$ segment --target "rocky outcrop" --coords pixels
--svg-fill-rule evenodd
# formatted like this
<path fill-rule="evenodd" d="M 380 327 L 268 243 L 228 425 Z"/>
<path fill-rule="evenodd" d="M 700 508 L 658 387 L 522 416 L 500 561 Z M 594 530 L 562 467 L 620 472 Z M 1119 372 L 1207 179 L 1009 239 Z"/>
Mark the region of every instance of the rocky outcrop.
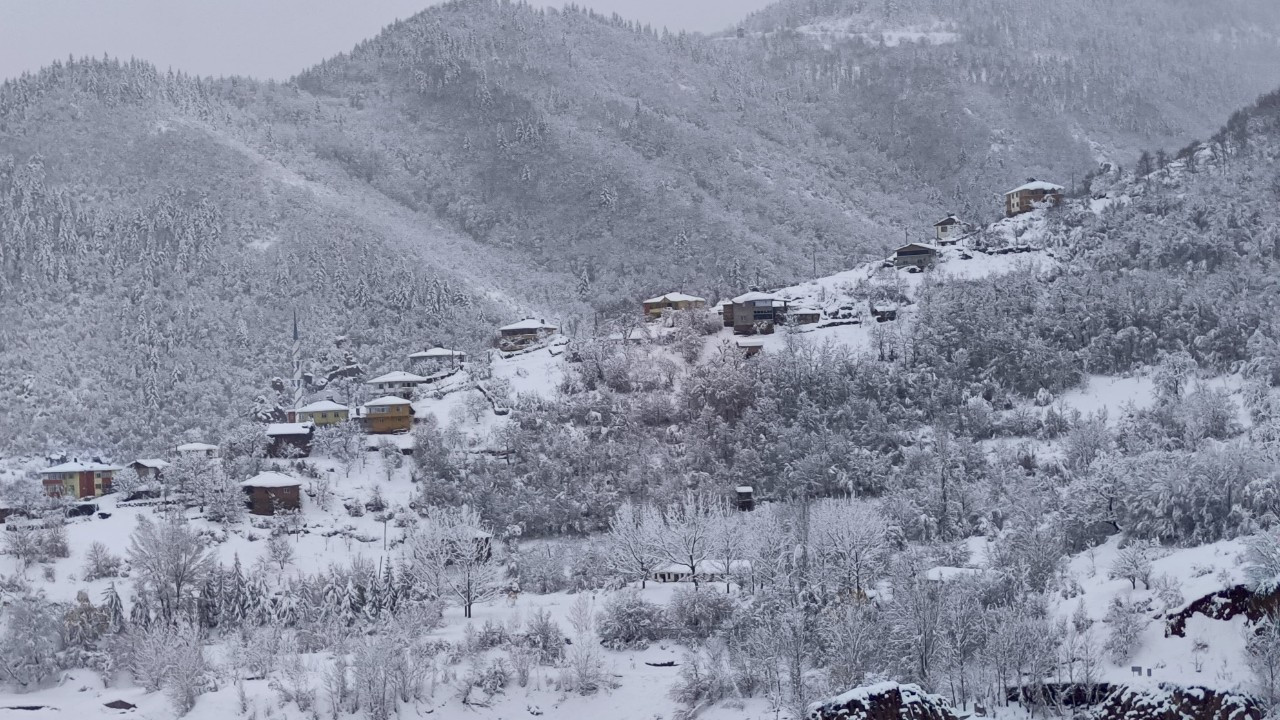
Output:
<path fill-rule="evenodd" d="M 1167 615 L 1165 633 L 1166 637 L 1172 636 L 1185 637 L 1185 626 L 1190 617 L 1199 614 L 1214 620 L 1229 620 L 1239 615 L 1245 615 L 1252 623 L 1280 610 L 1280 593 L 1257 594 L 1244 585 L 1237 585 L 1200 598 L 1188 604 L 1182 610 Z"/>
<path fill-rule="evenodd" d="M 940 696 L 927 694 L 918 685 L 887 682 L 854 689 L 833 698 L 813 704 L 809 708 L 806 720 L 958 720 L 946 699 Z"/>
<path fill-rule="evenodd" d="M 1122 687 L 1114 691 L 1093 711 L 1093 717 L 1103 720 L 1261 720 L 1265 713 L 1256 700 L 1245 694 L 1212 690 L 1201 687 L 1184 687 L 1164 683 L 1144 688 Z"/>

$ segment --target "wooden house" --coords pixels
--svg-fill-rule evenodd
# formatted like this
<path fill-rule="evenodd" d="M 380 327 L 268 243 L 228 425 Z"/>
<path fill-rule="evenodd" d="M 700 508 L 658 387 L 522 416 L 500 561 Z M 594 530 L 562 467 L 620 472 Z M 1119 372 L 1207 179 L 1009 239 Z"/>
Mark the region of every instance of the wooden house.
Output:
<path fill-rule="evenodd" d="M 269 516 L 275 514 L 277 510 L 299 510 L 301 506 L 300 492 L 301 482 L 298 478 L 278 472 L 268 472 L 262 473 L 240 483 L 246 497 L 246 505 L 252 514 Z"/>
<path fill-rule="evenodd" d="M 49 496 L 74 498 L 96 497 L 112 492 L 113 475 L 124 468 L 97 462 L 83 462 L 74 460 L 56 465 L 40 471 L 44 491 Z"/>
<path fill-rule="evenodd" d="M 315 402 L 288 412 L 289 423 L 311 423 L 318 427 L 339 424 L 349 419 L 351 409 L 346 406 L 335 402 L 330 399 Z"/>
<path fill-rule="evenodd" d="M 311 452 L 315 429 L 315 425 L 309 422 L 299 423 L 275 423 L 268 425 L 266 432 L 269 442 L 267 450 L 268 457 L 277 458 L 289 458 L 308 457 Z"/>
<path fill-rule="evenodd" d="M 397 396 L 386 396 L 364 404 L 361 415 L 366 427 L 367 432 L 377 434 L 386 434 L 406 432 L 412 428 L 413 412 L 412 405 L 409 401 Z"/>
<path fill-rule="evenodd" d="M 729 320 L 731 316 L 734 332 L 741 334 L 753 334 L 757 332 L 772 333 L 775 325 L 786 315 L 788 301 L 780 297 L 766 293 L 753 291 L 732 299 L 730 305 L 726 306 L 726 326 L 730 326 Z"/>
<path fill-rule="evenodd" d="M 870 301 L 870 311 L 873 318 L 878 322 L 884 322 L 896 320 L 898 310 L 898 306 L 896 303 L 881 301 L 880 302 Z"/>
<path fill-rule="evenodd" d="M 217 457 L 219 449 L 218 446 L 205 443 L 195 442 L 179 445 L 176 449 L 177 452 L 185 455 L 193 455 L 207 457 Z"/>
<path fill-rule="evenodd" d="M 956 215 L 953 214 L 934 224 L 936 244 L 940 246 L 954 245 L 963 237 L 972 231 L 972 225 L 959 219 Z"/>
<path fill-rule="evenodd" d="M 742 485 L 735 488 L 736 502 L 736 508 L 740 511 L 748 512 L 754 510 L 755 506 L 754 487 Z"/>
<path fill-rule="evenodd" d="M 895 250 L 892 259 L 895 267 L 913 267 L 924 268 L 932 266 L 937 260 L 940 250 L 936 245 L 922 243 L 910 243 Z"/>
<path fill-rule="evenodd" d="M 364 383 L 371 386 L 378 392 L 391 394 L 407 400 L 411 398 L 414 391 L 419 385 L 427 381 L 425 377 L 411 373 L 400 371 L 395 371 L 369 380 Z"/>
<path fill-rule="evenodd" d="M 162 480 L 164 470 L 169 467 L 170 463 L 160 459 L 139 459 L 127 466 L 135 472 L 141 482 L 146 483 L 158 482 Z"/>
<path fill-rule="evenodd" d="M 467 353 L 463 351 L 439 347 L 434 347 L 425 351 L 414 353 L 409 356 L 410 361 L 416 366 L 424 366 L 432 370 L 456 367 L 467 361 Z"/>
<path fill-rule="evenodd" d="M 699 297 L 676 292 L 646 300 L 642 302 L 643 311 L 646 317 L 652 319 L 660 317 L 665 310 L 687 310 L 703 308 L 706 306 L 706 299 Z"/>
<path fill-rule="evenodd" d="M 498 342 L 500 350 L 509 351 L 522 349 L 558 332 L 558 328 L 547 323 L 543 320 L 530 318 L 499 328 Z"/>
<path fill-rule="evenodd" d="M 1010 217 L 1027 212 L 1045 204 L 1056 205 L 1061 202 L 1064 196 L 1065 188 L 1055 184 L 1038 180 L 1031 178 L 1023 185 L 1010 191 L 1005 194 L 1005 215 Z"/>

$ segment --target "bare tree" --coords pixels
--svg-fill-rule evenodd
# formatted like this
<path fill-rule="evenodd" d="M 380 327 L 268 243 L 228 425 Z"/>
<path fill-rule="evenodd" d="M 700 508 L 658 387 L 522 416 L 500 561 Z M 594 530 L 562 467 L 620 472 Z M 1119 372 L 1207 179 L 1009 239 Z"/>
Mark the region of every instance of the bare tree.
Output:
<path fill-rule="evenodd" d="M 851 595 L 856 598 L 864 598 L 866 592 L 884 573 L 886 566 L 888 524 L 874 505 L 856 500 L 831 500 L 816 504 L 812 510 L 811 535 L 821 576 L 830 579 L 838 593 Z"/>
<path fill-rule="evenodd" d="M 423 522 L 419 523 L 410 543 L 410 558 L 411 569 L 420 581 L 436 589 L 442 594 L 452 595 L 464 609 L 464 616 L 470 619 L 473 605 L 493 600 L 499 593 L 500 568 L 491 559 L 492 536 L 484 530 L 479 514 L 469 506 L 455 508 L 428 508 Z"/>
<path fill-rule="evenodd" d="M 180 519 L 170 517 L 158 525 L 145 515 L 140 516 L 130 542 L 129 555 L 132 567 L 138 574 L 140 581 L 150 586 L 159 605 L 159 612 L 164 619 L 172 619 L 179 612 L 190 609 L 195 590 L 213 566 L 212 557 L 207 553 L 204 542 Z"/>
<path fill-rule="evenodd" d="M 661 559 L 678 567 L 688 568 L 696 590 L 699 580 L 699 574 L 703 569 L 711 551 L 714 537 L 714 521 L 710 504 L 705 497 L 689 494 L 667 508 L 662 516 L 663 520 L 655 546 Z"/>
<path fill-rule="evenodd" d="M 661 529 L 662 519 L 651 506 L 638 507 L 629 501 L 623 503 L 614 515 L 607 538 L 608 558 L 613 570 L 631 581 L 639 577 L 642 589 L 660 561 L 656 545 Z"/>

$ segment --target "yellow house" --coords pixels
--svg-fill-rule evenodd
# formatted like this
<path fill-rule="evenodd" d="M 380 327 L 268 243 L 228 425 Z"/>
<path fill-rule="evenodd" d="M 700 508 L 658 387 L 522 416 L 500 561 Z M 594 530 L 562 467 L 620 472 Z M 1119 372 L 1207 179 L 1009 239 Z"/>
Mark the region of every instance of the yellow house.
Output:
<path fill-rule="evenodd" d="M 684 310 L 706 307 L 706 300 L 700 297 L 676 292 L 643 301 L 642 305 L 645 315 L 652 318 L 660 317 L 665 309 Z"/>
<path fill-rule="evenodd" d="M 43 487 L 47 495 L 73 498 L 96 497 L 112 492 L 112 485 L 115 473 L 123 468 L 95 462 L 72 461 L 54 466 L 41 471 Z"/>
<path fill-rule="evenodd" d="M 348 407 L 337 403 L 331 400 L 322 400 L 291 411 L 290 422 L 301 423 L 310 422 L 318 426 L 335 425 L 346 421 L 349 417 L 350 411 Z"/>
<path fill-rule="evenodd" d="M 365 403 L 363 407 L 363 414 L 366 424 L 366 430 L 373 434 L 387 434 L 405 432 L 411 429 L 413 418 L 413 411 L 411 402 L 402 398 L 394 396 L 388 396 Z"/>

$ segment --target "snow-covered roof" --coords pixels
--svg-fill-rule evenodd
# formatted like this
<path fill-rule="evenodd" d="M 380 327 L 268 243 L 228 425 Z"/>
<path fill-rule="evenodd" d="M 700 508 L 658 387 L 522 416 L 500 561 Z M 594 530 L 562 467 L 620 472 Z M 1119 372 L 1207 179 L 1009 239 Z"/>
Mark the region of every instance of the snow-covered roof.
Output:
<path fill-rule="evenodd" d="M 725 561 L 716 559 L 708 559 L 698 564 L 699 574 L 719 574 L 725 572 Z M 655 568 L 654 573 L 670 573 L 680 575 L 689 575 L 689 568 L 683 565 L 675 564 L 669 564 Z M 748 571 L 751 567 L 750 561 L 745 559 L 730 561 L 729 566 L 732 571 Z"/>
<path fill-rule="evenodd" d="M 819 309 L 808 306 L 793 306 L 789 308 L 790 314 L 821 314 Z"/>
<path fill-rule="evenodd" d="M 395 383 L 421 383 L 426 381 L 426 378 L 415 374 L 402 371 L 394 371 L 367 381 L 366 384 Z"/>
<path fill-rule="evenodd" d="M 737 304 L 760 301 L 769 301 L 782 300 L 782 298 L 768 293 L 753 291 L 739 296 L 732 299 L 732 303 Z"/>
<path fill-rule="evenodd" d="M 1061 192 L 1066 189 L 1062 186 L 1043 181 L 1031 180 L 1024 184 L 1007 192 L 1006 195 L 1027 191 L 1034 191 L 1041 190 L 1049 192 Z"/>
<path fill-rule="evenodd" d="M 350 409 L 346 406 L 335 402 L 331 400 L 324 400 L 315 402 L 299 408 L 294 412 L 307 413 L 325 412 L 338 411 L 346 411 Z"/>
<path fill-rule="evenodd" d="M 705 302 L 705 298 L 685 294 L 679 292 L 675 292 L 643 301 L 644 304 L 653 304 L 665 302 L 670 302 L 674 303 L 681 302 Z"/>
<path fill-rule="evenodd" d="M 736 487 L 735 490 L 738 493 L 754 493 L 754 487 L 750 486 L 741 485 Z"/>
<path fill-rule="evenodd" d="M 530 318 L 499 328 L 500 331 L 508 331 L 529 330 L 533 331 L 540 330 L 557 330 L 554 326 L 548 324 L 541 320 Z"/>
<path fill-rule="evenodd" d="M 743 348 L 763 347 L 765 343 L 763 339 L 755 338 L 751 338 L 749 339 L 741 339 L 737 341 L 738 347 Z"/>
<path fill-rule="evenodd" d="M 314 424 L 310 422 L 305 422 L 301 423 L 273 423 L 268 425 L 266 434 L 271 437 L 294 435 L 307 435 L 314 431 Z"/>
<path fill-rule="evenodd" d="M 106 464 L 93 462 L 71 461 L 50 467 L 40 471 L 41 474 L 69 473 L 74 472 L 99 472 L 118 471 L 123 468 Z"/>
<path fill-rule="evenodd" d="M 921 248 L 934 251 L 940 251 L 940 247 L 926 243 L 914 243 L 914 242 L 900 247 L 895 250 L 895 253 L 900 252 L 909 248 Z"/>
<path fill-rule="evenodd" d="M 268 471 L 262 473 L 240 483 L 241 487 L 273 488 L 296 487 L 301 485 L 301 481 L 294 477 L 281 473 Z"/>
<path fill-rule="evenodd" d="M 412 405 L 411 401 L 395 396 L 387 396 L 364 403 L 364 407 L 398 406 L 401 405 Z"/>
<path fill-rule="evenodd" d="M 411 354 L 408 358 L 413 359 L 448 358 L 459 357 L 464 357 L 468 354 L 463 351 L 450 349 L 439 347 L 434 347 L 428 350 Z"/>
<path fill-rule="evenodd" d="M 948 226 L 961 223 L 961 221 L 954 214 L 948 216 L 939 222 L 935 223 L 934 227 Z"/>
<path fill-rule="evenodd" d="M 875 303 L 873 306 L 874 311 L 879 312 L 893 312 L 898 309 L 898 305 L 895 303 L 882 302 L 880 303 Z"/>
<path fill-rule="evenodd" d="M 171 465 L 167 461 L 160 459 L 137 459 L 134 464 L 136 464 L 153 469 L 161 470 Z"/>
<path fill-rule="evenodd" d="M 216 451 L 218 446 L 204 443 L 194 442 L 180 445 L 175 449 L 179 452 L 201 452 Z"/>

